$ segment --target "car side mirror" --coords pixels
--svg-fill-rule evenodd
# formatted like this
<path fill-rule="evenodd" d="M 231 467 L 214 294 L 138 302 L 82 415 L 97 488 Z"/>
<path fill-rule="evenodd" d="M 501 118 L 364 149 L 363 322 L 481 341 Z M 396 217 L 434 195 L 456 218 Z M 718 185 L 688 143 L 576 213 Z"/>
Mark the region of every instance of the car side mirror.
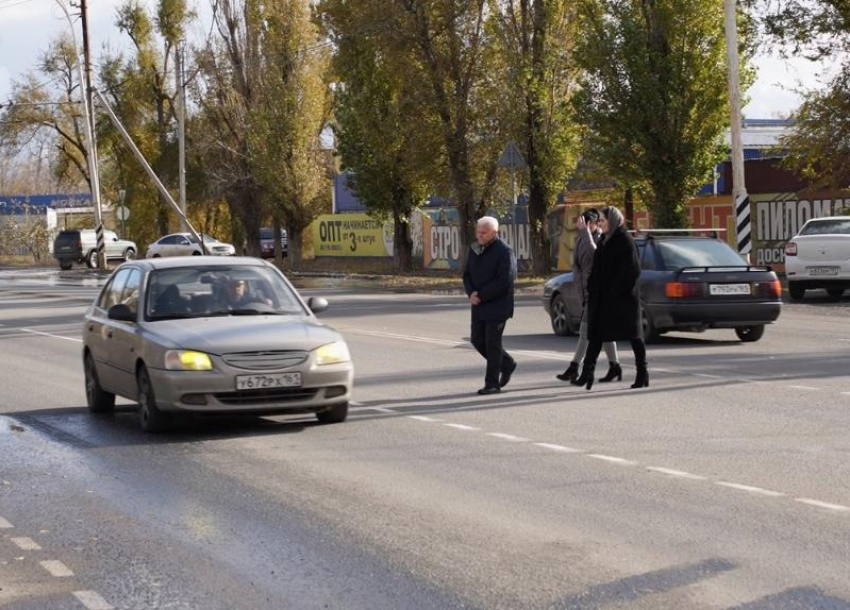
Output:
<path fill-rule="evenodd" d="M 329 305 L 328 301 L 321 297 L 310 297 L 307 303 L 312 312 L 317 314 L 322 312 L 328 309 Z"/>
<path fill-rule="evenodd" d="M 128 322 L 136 322 L 136 314 L 125 304 L 116 304 L 109 309 L 107 314 L 109 319 L 112 320 Z"/>

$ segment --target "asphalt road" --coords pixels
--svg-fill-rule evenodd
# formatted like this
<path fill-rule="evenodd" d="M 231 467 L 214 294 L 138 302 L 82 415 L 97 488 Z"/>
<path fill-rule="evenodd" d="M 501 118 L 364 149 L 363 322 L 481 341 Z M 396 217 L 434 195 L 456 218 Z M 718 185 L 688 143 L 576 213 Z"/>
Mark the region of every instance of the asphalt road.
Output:
<path fill-rule="evenodd" d="M 86 411 L 80 357 L 81 314 L 96 292 L 98 282 L 0 273 L 0 609 L 455 609 L 726 609 L 747 610 L 850 609 L 850 297 L 837 304 L 822 297 L 787 306 L 759 343 L 742 344 L 731 331 L 671 335 L 649 350 L 650 388 L 634 392 L 632 355 L 623 343 L 624 381 L 584 391 L 554 379 L 569 361 L 576 339 L 554 337 L 536 296 L 522 296 L 505 343 L 520 363 L 513 382 L 501 396 L 479 397 L 484 361 L 467 345 L 469 310 L 462 296 L 327 289 L 305 291 L 331 300 L 323 319 L 346 334 L 356 365 L 355 408 L 345 425 L 318 426 L 312 418 L 231 418 L 183 422 L 168 435 L 149 436 L 138 431 L 133 404 L 121 403 L 112 417 L 94 417 Z"/>

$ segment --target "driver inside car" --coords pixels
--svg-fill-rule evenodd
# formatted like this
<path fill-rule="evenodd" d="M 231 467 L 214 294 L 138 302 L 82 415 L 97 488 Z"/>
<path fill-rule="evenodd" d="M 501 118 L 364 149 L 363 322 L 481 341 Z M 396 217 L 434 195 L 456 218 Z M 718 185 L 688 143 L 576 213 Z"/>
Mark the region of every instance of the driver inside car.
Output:
<path fill-rule="evenodd" d="M 271 300 L 265 297 L 260 293 L 250 290 L 247 281 L 242 279 L 231 279 L 226 284 L 227 305 L 232 309 L 244 308 L 250 305 L 259 303 L 267 305 L 272 305 Z"/>

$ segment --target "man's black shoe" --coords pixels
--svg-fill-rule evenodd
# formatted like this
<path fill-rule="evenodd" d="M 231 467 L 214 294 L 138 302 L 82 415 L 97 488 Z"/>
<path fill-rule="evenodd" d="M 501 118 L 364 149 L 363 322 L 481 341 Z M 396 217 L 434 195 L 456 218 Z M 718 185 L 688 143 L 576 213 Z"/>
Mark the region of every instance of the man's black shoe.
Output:
<path fill-rule="evenodd" d="M 515 360 L 506 370 L 501 373 L 500 380 L 500 387 L 504 387 L 510 382 L 512 375 L 516 369 L 517 364 Z"/>
<path fill-rule="evenodd" d="M 499 387 L 494 387 L 486 386 L 476 391 L 480 395 L 488 395 L 498 393 L 501 391 Z"/>

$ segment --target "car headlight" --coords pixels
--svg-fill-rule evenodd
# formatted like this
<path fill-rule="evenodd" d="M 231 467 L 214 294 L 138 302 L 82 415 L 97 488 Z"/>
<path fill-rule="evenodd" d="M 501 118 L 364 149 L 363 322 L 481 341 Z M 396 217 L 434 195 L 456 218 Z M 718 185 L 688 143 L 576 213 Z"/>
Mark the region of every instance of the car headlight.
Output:
<path fill-rule="evenodd" d="M 350 353 L 346 344 L 340 341 L 323 345 L 315 350 L 315 360 L 317 365 L 324 365 L 341 363 L 350 361 Z"/>
<path fill-rule="evenodd" d="M 171 350 L 166 352 L 165 357 L 165 365 L 167 370 L 198 371 L 207 371 L 212 370 L 212 362 L 208 354 L 196 351 L 176 350 Z"/>

